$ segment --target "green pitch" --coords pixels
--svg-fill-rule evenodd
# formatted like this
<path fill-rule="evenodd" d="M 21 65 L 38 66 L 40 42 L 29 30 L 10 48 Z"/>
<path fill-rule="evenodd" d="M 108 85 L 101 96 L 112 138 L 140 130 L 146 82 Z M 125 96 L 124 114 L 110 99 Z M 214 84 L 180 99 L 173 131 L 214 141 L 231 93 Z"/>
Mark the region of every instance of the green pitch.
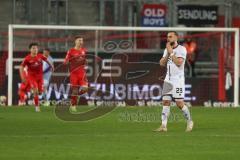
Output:
<path fill-rule="evenodd" d="M 42 113 L 35 113 L 33 107 L 0 107 L 0 160 L 14 159 L 19 160 L 38 160 L 56 160 L 70 159 L 111 160 L 119 159 L 126 160 L 150 160 L 165 159 L 163 160 L 209 159 L 228 160 L 239 159 L 240 155 L 240 108 L 192 108 L 191 110 L 195 126 L 194 130 L 190 133 L 184 132 L 186 126 L 180 111 L 176 108 L 171 109 L 172 113 L 168 127 L 168 133 L 158 133 L 151 131 L 159 126 L 160 122 L 160 114 L 161 108 L 155 107 L 151 108 L 147 107 L 139 107 L 117 108 L 112 112 L 103 117 L 87 122 L 65 122 L 57 119 L 51 107 L 42 107 Z M 87 110 L 86 106 L 79 110 Z"/>

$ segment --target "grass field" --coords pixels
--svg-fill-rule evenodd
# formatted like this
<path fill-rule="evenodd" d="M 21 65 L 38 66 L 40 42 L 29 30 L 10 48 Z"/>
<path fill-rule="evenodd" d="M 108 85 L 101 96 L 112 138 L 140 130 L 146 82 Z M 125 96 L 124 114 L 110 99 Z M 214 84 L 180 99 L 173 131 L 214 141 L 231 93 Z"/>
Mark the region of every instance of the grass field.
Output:
<path fill-rule="evenodd" d="M 205 108 L 197 107 L 191 109 L 195 126 L 194 130 L 190 133 L 185 133 L 185 123 L 180 111 L 176 108 L 172 109 L 173 116 L 170 119 L 167 133 L 157 133 L 151 131 L 159 126 L 161 108 L 155 107 L 151 108 L 147 107 L 140 107 L 118 108 L 106 116 L 87 122 L 65 122 L 56 118 L 53 108 L 42 108 L 42 113 L 35 113 L 33 107 L 0 107 L 0 160 L 17 159 L 17 160 L 24 159 L 24 160 L 31 159 L 49 159 L 54 160 L 71 159 L 112 160 L 116 159 L 131 160 L 152 160 L 161 159 L 168 160 L 172 159 L 177 160 L 181 160 L 194 159 L 198 160 L 206 159 L 231 160 L 240 158 L 240 108 Z M 88 108 L 84 106 L 82 110 Z"/>

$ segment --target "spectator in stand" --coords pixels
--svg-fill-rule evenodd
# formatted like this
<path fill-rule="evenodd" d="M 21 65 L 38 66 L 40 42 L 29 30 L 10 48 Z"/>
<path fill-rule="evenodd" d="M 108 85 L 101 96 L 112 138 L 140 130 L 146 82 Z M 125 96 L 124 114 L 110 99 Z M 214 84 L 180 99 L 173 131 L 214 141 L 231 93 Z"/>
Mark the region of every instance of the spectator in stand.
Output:
<path fill-rule="evenodd" d="M 188 37 L 186 41 L 183 43 L 183 47 L 184 45 L 187 51 L 187 62 L 188 74 L 191 77 L 195 77 L 195 64 L 197 56 L 197 45 L 196 40 L 195 42 L 192 38 Z"/>

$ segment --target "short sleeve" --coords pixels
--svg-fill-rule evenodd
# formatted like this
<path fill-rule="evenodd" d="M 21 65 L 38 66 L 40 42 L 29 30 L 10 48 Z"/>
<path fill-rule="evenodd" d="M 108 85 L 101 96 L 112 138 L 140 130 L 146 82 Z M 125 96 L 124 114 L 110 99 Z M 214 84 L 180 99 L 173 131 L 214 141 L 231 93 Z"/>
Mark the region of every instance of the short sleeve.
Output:
<path fill-rule="evenodd" d="M 54 64 L 53 63 L 53 59 L 50 55 L 49 58 L 50 63 Z"/>
<path fill-rule="evenodd" d="M 167 55 L 167 49 L 165 49 L 163 55 L 163 57 L 166 57 Z"/>
<path fill-rule="evenodd" d="M 22 61 L 21 66 L 25 67 L 27 64 L 27 58 L 24 58 L 23 63 Z"/>
<path fill-rule="evenodd" d="M 64 60 L 64 63 L 68 62 L 70 57 L 70 51 L 69 49 Z"/>
<path fill-rule="evenodd" d="M 175 56 L 179 58 L 181 58 L 186 59 L 187 51 L 185 47 L 183 46 L 177 51 L 179 52 L 176 52 Z"/>
<path fill-rule="evenodd" d="M 82 56 L 85 56 L 87 52 L 87 49 L 85 48 L 83 48 Z"/>
<path fill-rule="evenodd" d="M 43 56 L 45 55 L 39 54 L 39 56 L 42 60 L 47 61 L 47 57 Z"/>

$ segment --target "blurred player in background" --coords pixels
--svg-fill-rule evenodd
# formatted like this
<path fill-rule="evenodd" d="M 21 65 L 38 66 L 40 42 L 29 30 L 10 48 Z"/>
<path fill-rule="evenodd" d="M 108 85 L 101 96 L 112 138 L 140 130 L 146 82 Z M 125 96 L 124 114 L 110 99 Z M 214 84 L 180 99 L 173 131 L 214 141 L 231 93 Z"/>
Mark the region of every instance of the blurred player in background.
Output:
<path fill-rule="evenodd" d="M 48 96 L 47 95 L 47 91 L 49 84 L 52 74 L 52 67 L 50 67 L 55 65 L 53 63 L 53 59 L 50 55 L 50 50 L 48 48 L 44 48 L 46 49 L 43 49 L 43 57 L 44 55 L 51 64 L 50 66 L 48 63 L 44 61 L 43 62 L 43 81 L 44 85 L 43 98 L 45 101 L 44 105 L 47 106 L 51 105 L 50 104 L 48 100 L 49 100 Z"/>
<path fill-rule="evenodd" d="M 185 65 L 186 58 L 187 52 L 185 47 L 181 45 L 178 44 L 178 36 L 177 32 L 173 31 L 172 31 L 167 34 L 167 41 L 166 48 L 164 51 L 163 57 L 160 60 L 160 65 L 163 66 L 167 66 L 167 74 L 164 81 L 169 83 L 174 87 L 171 91 L 167 93 L 163 93 L 162 98 L 163 102 L 162 117 L 161 115 L 162 123 L 160 127 L 154 131 L 167 131 L 167 123 L 168 117 L 170 113 L 170 104 L 172 100 L 175 100 L 177 107 L 181 109 L 185 118 L 187 121 L 187 126 L 186 131 L 188 132 L 192 130 L 193 128 L 193 122 L 191 118 L 190 112 L 188 108 L 184 103 L 185 89 L 184 64 Z M 163 87 L 163 92 L 164 90 L 164 85 Z"/>
<path fill-rule="evenodd" d="M 31 89 L 33 90 L 34 97 L 35 111 L 40 113 L 39 100 L 38 94 L 42 93 L 43 89 L 43 68 L 42 64 L 44 60 L 45 61 L 50 65 L 52 70 L 53 70 L 53 68 L 52 64 L 48 61 L 46 57 L 39 53 L 38 52 L 38 44 L 36 43 L 31 43 L 29 46 L 30 53 L 24 59 L 20 66 L 20 75 L 23 83 L 27 82 L 27 80 L 29 84 Z M 28 77 L 26 81 L 26 77 L 24 75 L 24 68 L 27 67 L 27 68 Z"/>
<path fill-rule="evenodd" d="M 19 99 L 18 104 L 20 106 L 26 105 L 27 93 L 28 92 L 30 91 L 30 86 L 27 75 L 28 75 L 27 71 L 27 67 L 25 67 L 23 71 L 22 76 L 24 77 L 26 81 L 21 83 L 18 90 Z"/>
<path fill-rule="evenodd" d="M 79 36 L 77 37 L 75 37 L 75 44 L 74 48 L 69 49 L 67 53 L 66 57 L 64 61 L 64 64 L 69 64 L 70 70 L 70 82 L 72 91 L 71 96 L 71 103 L 70 110 L 74 112 L 77 112 L 76 107 L 78 103 L 78 95 L 80 95 L 86 92 L 87 92 L 88 87 L 88 83 L 86 73 L 85 67 L 86 63 L 86 48 L 83 47 L 83 38 Z M 79 93 L 79 88 L 81 89 Z"/>
<path fill-rule="evenodd" d="M 183 44 L 184 48 L 185 47 L 187 51 L 187 62 L 186 60 L 187 65 L 186 65 L 188 69 L 188 73 L 190 77 L 195 77 L 195 64 L 197 56 L 197 45 L 196 40 L 195 42 L 192 38 L 188 37 L 186 41 Z"/>

